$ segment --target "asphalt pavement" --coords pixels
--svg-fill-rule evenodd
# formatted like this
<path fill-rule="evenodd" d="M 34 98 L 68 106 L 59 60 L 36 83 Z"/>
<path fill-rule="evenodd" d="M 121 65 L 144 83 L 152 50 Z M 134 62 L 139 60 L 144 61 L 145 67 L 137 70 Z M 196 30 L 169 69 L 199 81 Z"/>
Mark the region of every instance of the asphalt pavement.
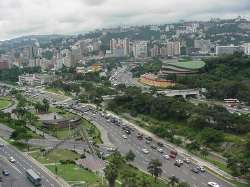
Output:
<path fill-rule="evenodd" d="M 90 110 L 83 113 L 82 112 L 82 116 L 90 119 L 94 122 L 100 125 L 108 132 L 108 136 L 113 145 L 115 145 L 122 154 L 126 154 L 130 149 L 134 152 L 136 156 L 134 163 L 134 165 L 143 170 L 147 172 L 147 167 L 149 163 L 152 159 L 158 159 L 162 162 L 163 166 L 162 167 L 163 171 L 162 178 L 167 179 L 173 175 L 177 177 L 182 181 L 186 181 L 193 187 L 199 187 L 208 186 L 208 182 L 217 182 L 222 187 L 228 187 L 232 186 L 232 185 L 223 180 L 219 178 L 207 171 L 203 173 L 201 172 L 198 174 L 192 172 L 191 169 L 198 166 L 192 163 L 188 164 L 184 163 L 180 168 L 174 165 L 175 159 L 166 160 L 162 155 L 166 154 L 170 155 L 170 149 L 166 147 L 162 148 L 164 153 L 160 153 L 156 150 L 150 147 L 152 144 L 157 145 L 157 143 L 153 140 L 150 144 L 146 144 L 144 140 L 138 140 L 136 135 L 139 133 L 135 128 L 129 136 L 122 129 L 122 128 L 114 124 L 98 113 L 97 113 Z M 149 155 L 142 152 L 142 149 L 146 149 L 149 151 Z M 184 158 L 178 155 L 176 159 L 180 159 L 183 160 Z M 126 135 L 127 139 L 122 138 L 122 135 Z"/>
<path fill-rule="evenodd" d="M 1 139 L 0 143 L 5 145 L 2 147 L 0 147 L 0 155 L 5 161 L 9 159 L 12 155 L 16 161 L 15 163 L 12 163 L 8 165 L 3 165 L 1 169 L 5 169 L 6 166 L 9 171 L 10 169 L 11 175 L 9 176 L 13 176 L 15 180 L 19 180 L 23 183 L 16 183 L 16 186 L 21 187 L 27 187 L 32 186 L 31 183 L 27 184 L 26 175 L 26 170 L 28 169 L 32 169 L 41 177 L 42 181 L 42 186 L 45 187 L 57 187 L 68 186 L 65 184 L 63 184 L 56 179 L 39 165 L 39 166 L 26 157 L 23 153 L 19 152 L 16 148 L 11 145 L 8 144 Z M 15 175 L 14 175 L 15 171 L 16 172 L 19 174 Z M 14 174 L 11 173 L 15 170 Z M 11 179 L 11 177 L 9 181 L 13 181 Z M 13 187 L 15 187 L 14 185 L 13 183 Z"/>

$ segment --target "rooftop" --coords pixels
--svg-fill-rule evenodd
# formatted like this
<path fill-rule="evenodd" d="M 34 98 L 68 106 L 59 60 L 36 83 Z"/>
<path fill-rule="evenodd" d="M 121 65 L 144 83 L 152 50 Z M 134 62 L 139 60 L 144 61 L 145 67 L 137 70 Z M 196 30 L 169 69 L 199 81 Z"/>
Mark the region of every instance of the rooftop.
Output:
<path fill-rule="evenodd" d="M 201 61 L 186 61 L 182 62 L 164 63 L 167 65 L 173 66 L 175 67 L 187 69 L 194 70 L 200 69 L 204 67 L 205 66 L 205 62 Z"/>

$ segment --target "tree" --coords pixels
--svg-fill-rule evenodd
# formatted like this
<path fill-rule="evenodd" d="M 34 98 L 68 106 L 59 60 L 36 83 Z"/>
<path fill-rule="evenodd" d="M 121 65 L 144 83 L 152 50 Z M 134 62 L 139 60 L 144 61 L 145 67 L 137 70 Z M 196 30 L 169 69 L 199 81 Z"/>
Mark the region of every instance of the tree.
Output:
<path fill-rule="evenodd" d="M 200 150 L 200 146 L 198 142 L 196 141 L 192 141 L 192 142 L 187 144 L 186 147 L 189 151 L 199 151 Z"/>
<path fill-rule="evenodd" d="M 152 185 L 150 181 L 143 175 L 143 176 L 138 179 L 138 183 L 139 185 L 137 186 L 144 187 L 151 187 Z"/>
<path fill-rule="evenodd" d="M 169 176 L 169 183 L 168 184 L 172 187 L 179 183 L 179 179 L 175 176 L 171 176 L 170 178 Z"/>
<path fill-rule="evenodd" d="M 203 147 L 200 152 L 200 153 L 203 157 L 207 157 L 209 153 L 207 147 Z"/>
<path fill-rule="evenodd" d="M 111 155 L 109 163 L 104 170 L 105 176 L 109 183 L 109 187 L 115 187 L 115 182 L 119 174 L 120 169 L 121 169 L 124 163 L 124 160 L 121 155 L 117 150 L 116 152 L 115 152 Z"/>
<path fill-rule="evenodd" d="M 43 99 L 44 108 L 45 112 L 48 112 L 49 110 L 49 101 L 47 99 Z"/>
<path fill-rule="evenodd" d="M 134 161 L 134 160 L 136 156 L 133 152 L 134 151 L 130 150 L 129 151 L 126 155 L 126 157 L 125 157 L 127 161 Z"/>
<path fill-rule="evenodd" d="M 119 169 L 118 168 L 114 163 L 109 163 L 104 170 L 105 176 L 109 183 L 109 187 L 115 187 L 115 182 L 118 176 Z"/>
<path fill-rule="evenodd" d="M 122 181 L 122 185 L 120 186 L 125 187 L 136 187 L 138 186 L 138 182 L 137 173 L 131 169 L 127 168 L 122 170 L 124 171 L 121 174 L 122 179 L 121 179 Z"/>
<path fill-rule="evenodd" d="M 157 179 L 162 173 L 162 163 L 157 159 L 152 160 L 150 161 L 148 166 L 147 168 L 148 172 L 152 174 L 152 177 L 153 175 L 155 179 L 155 183 Z"/>

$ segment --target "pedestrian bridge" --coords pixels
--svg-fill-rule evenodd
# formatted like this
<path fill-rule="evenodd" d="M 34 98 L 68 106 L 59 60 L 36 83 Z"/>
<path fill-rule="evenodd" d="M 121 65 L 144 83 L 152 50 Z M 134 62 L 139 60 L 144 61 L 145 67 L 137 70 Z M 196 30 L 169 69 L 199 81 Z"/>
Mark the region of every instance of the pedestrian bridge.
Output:
<path fill-rule="evenodd" d="M 198 97 L 196 98 L 202 97 L 202 89 L 187 89 L 183 90 L 169 90 L 157 91 L 157 94 L 160 95 L 169 96 L 167 97 L 182 96 L 184 98 L 188 97 L 189 96 L 194 97 Z"/>

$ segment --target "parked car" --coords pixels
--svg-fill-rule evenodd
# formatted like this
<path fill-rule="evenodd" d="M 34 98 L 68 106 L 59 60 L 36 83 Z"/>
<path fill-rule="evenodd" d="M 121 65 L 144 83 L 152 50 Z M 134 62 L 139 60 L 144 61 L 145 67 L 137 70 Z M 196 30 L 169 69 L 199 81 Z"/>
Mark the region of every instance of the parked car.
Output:
<path fill-rule="evenodd" d="M 199 173 L 199 170 L 196 168 L 192 168 L 191 171 L 197 174 Z"/>

